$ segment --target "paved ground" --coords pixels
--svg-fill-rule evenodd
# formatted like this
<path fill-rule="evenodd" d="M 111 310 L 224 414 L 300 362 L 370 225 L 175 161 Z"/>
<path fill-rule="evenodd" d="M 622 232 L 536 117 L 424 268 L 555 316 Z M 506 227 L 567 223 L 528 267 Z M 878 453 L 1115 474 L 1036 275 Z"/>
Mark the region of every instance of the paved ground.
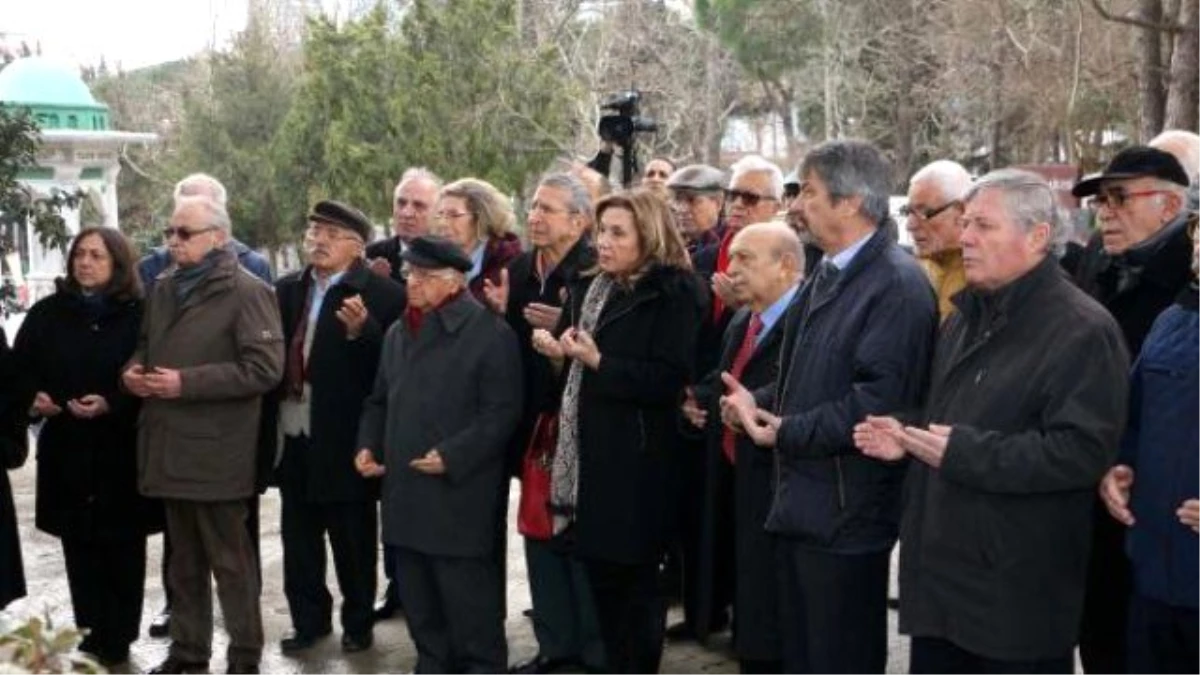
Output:
<path fill-rule="evenodd" d="M 384 673 L 411 672 L 415 663 L 415 651 L 402 619 L 385 622 L 376 626 L 374 650 L 350 657 L 342 654 L 337 631 L 300 659 L 281 655 L 277 642 L 291 627 L 282 587 L 282 554 L 279 535 L 279 502 L 275 490 L 264 496 L 262 511 L 262 547 L 264 567 L 263 612 L 267 644 L 261 671 L 265 673 Z M 35 530 L 33 523 L 35 462 L 31 461 L 22 469 L 10 474 L 19 518 L 29 596 L 10 605 L 0 616 L 8 621 L 47 612 L 56 623 L 69 624 L 73 620 L 60 546 L 57 540 Z M 510 522 L 507 637 L 510 663 L 525 659 L 537 652 L 530 622 L 521 614 L 530 604 L 523 552 L 514 522 Z M 670 673 L 737 673 L 737 667 L 729 652 L 728 634 L 707 649 L 691 643 L 667 645 L 661 672 Z M 150 539 L 143 630 L 162 603 L 163 594 L 159 572 L 161 537 Z M 167 640 L 144 637 L 133 646 L 132 659 L 125 672 L 146 671 L 166 656 Z M 889 673 L 906 672 L 908 640 L 895 635 L 895 613 L 889 613 L 890 632 Z M 224 639 L 219 616 L 212 672 L 224 672 Z M 511 514 L 515 514 L 518 487 L 514 484 Z M 330 586 L 336 597 L 336 584 L 330 564 Z M 670 623 L 680 616 L 677 608 L 672 610 Z"/>

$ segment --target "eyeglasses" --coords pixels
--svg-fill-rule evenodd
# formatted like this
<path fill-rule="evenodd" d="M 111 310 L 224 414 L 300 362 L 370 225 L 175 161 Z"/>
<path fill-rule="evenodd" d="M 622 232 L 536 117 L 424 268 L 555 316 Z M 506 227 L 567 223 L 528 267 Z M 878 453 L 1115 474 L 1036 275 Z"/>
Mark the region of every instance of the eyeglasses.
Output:
<path fill-rule="evenodd" d="M 439 211 L 434 214 L 436 219 L 442 221 L 456 220 L 462 218 L 470 216 L 471 214 L 467 212 L 445 211 Z"/>
<path fill-rule="evenodd" d="M 195 229 L 189 229 L 182 227 L 167 227 L 162 230 L 163 240 L 168 240 L 173 236 L 177 237 L 182 242 L 186 242 L 195 236 L 217 229 L 216 227 L 210 226 L 205 228 Z"/>
<path fill-rule="evenodd" d="M 1099 208 L 1107 206 L 1113 208 L 1121 208 L 1126 204 L 1128 200 L 1139 197 L 1161 194 L 1169 194 L 1169 191 L 1155 189 L 1129 192 L 1121 188 L 1111 188 L 1098 192 L 1093 198 L 1091 203 L 1094 208 Z"/>
<path fill-rule="evenodd" d="M 731 203 L 741 202 L 746 208 L 755 208 L 762 200 L 777 201 L 775 198 L 747 191 L 731 189 L 725 191 L 726 199 Z"/>
<path fill-rule="evenodd" d="M 932 208 L 914 207 L 907 204 L 900 207 L 899 211 L 900 215 L 906 218 L 914 218 L 922 220 L 930 220 L 952 207 L 960 204 L 959 200 L 952 200 L 938 207 Z"/>

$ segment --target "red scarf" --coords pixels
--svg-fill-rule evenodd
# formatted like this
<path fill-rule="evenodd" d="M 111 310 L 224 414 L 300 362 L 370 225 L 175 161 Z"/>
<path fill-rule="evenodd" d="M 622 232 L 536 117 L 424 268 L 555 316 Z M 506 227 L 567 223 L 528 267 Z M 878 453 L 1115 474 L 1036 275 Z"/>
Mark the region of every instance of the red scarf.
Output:
<path fill-rule="evenodd" d="M 736 231 L 729 227 L 720 243 L 716 267 L 714 274 L 718 273 L 723 274 L 727 271 L 729 263 L 729 250 Z M 714 324 L 718 324 L 724 311 L 725 307 L 720 296 L 714 293 L 713 296 L 713 312 L 712 319 Z"/>
<path fill-rule="evenodd" d="M 406 309 L 403 318 L 411 336 L 416 337 L 419 333 L 425 317 L 429 314 L 438 310 L 445 306 L 459 297 L 463 294 L 464 289 L 460 289 L 449 295 L 436 305 L 428 310 L 423 311 L 410 304 Z"/>

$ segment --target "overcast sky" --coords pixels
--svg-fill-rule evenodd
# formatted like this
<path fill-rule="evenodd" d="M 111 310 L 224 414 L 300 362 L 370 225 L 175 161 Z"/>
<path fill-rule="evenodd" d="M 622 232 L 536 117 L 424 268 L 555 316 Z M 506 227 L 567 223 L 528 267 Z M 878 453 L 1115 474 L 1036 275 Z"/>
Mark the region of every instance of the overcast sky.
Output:
<path fill-rule="evenodd" d="M 96 64 L 102 55 L 113 67 L 119 62 L 126 70 L 180 58 L 204 49 L 215 41 L 219 46 L 245 24 L 247 0 L 0 0 L 0 41 L 10 47 L 17 47 L 23 39 L 32 46 L 39 41 L 45 56 L 75 63 Z"/>

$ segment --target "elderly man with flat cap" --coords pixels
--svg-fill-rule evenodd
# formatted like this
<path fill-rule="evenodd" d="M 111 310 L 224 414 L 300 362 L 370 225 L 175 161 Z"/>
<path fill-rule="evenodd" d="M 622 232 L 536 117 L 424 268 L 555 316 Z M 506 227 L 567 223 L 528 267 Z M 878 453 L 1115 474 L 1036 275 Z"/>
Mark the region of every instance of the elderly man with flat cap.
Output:
<path fill-rule="evenodd" d="M 692 164 L 675 171 L 665 183 L 670 193 L 672 210 L 694 263 L 696 262 L 696 253 L 709 246 L 714 247 L 711 264 L 715 265 L 715 246 L 719 244 L 723 230 L 721 219 L 724 200 L 725 173 L 720 170 L 704 164 Z M 711 268 L 706 275 L 711 275 Z"/>
<path fill-rule="evenodd" d="M 342 650 L 356 653 L 371 647 L 376 573 L 377 481 L 364 481 L 353 468 L 361 407 L 373 384 L 385 332 L 405 309 L 403 288 L 393 280 L 372 273 L 363 257 L 364 244 L 371 234 L 371 222 L 357 209 L 335 201 L 320 201 L 311 209 L 304 241 L 308 264 L 303 270 L 281 278 L 276 286 L 287 352 L 284 380 L 270 402 L 278 423 L 278 433 L 263 434 L 270 458 L 281 455 L 276 474 L 282 502 L 281 526 L 284 560 L 284 587 L 295 631 L 280 643 L 283 653 L 305 650 L 331 631 L 333 601 L 326 587 L 326 538 L 330 542 L 342 600 Z"/>
<path fill-rule="evenodd" d="M 382 477 L 383 541 L 397 553 L 395 574 L 410 633 L 418 651 L 417 672 L 504 672 L 508 661 L 500 601 L 503 578 L 493 552 L 506 478 L 505 451 L 521 415 L 523 388 L 518 340 L 503 318 L 479 304 L 465 288 L 471 262 L 454 243 L 440 237 L 424 236 L 413 239 L 402 254 L 407 282 L 408 310 L 386 335 L 373 391 L 365 402 L 359 430 L 359 451 L 354 464 L 365 480 Z"/>
<path fill-rule="evenodd" d="M 1072 192 L 1077 197 L 1092 197 L 1098 231 L 1086 247 L 1075 281 L 1113 315 L 1121 329 L 1130 355 L 1137 355 L 1156 317 L 1173 302 L 1190 281 L 1192 250 L 1186 227 L 1189 176 L 1174 155 L 1148 146 L 1133 146 L 1115 155 L 1102 174 L 1077 183 Z M 1125 636 L 1131 583 L 1129 565 L 1124 552 L 1124 528 L 1111 519 L 1098 500 L 1080 643 L 1080 656 L 1085 672 L 1123 672 L 1126 667 Z"/>

